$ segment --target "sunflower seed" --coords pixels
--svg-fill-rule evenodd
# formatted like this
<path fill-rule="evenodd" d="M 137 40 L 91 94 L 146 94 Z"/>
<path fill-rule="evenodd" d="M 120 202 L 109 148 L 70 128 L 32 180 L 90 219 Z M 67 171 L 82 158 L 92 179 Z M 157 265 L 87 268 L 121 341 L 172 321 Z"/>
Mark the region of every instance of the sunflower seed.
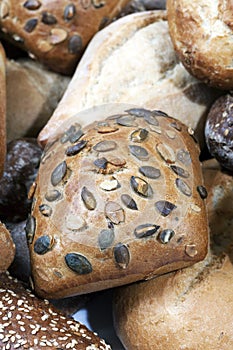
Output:
<path fill-rule="evenodd" d="M 110 177 L 112 178 L 106 180 L 101 183 L 100 184 L 100 188 L 106 191 L 111 191 L 116 189 L 120 187 L 120 185 L 117 179 L 113 177 Z"/>
<path fill-rule="evenodd" d="M 28 243 L 30 243 L 31 244 L 33 240 L 35 234 L 36 226 L 36 221 L 35 217 L 34 217 L 30 215 L 29 216 L 26 223 L 25 230 Z"/>
<path fill-rule="evenodd" d="M 175 121 L 171 123 L 170 122 L 170 126 L 174 128 L 178 131 L 181 131 L 182 129 L 180 125 L 176 122 Z"/>
<path fill-rule="evenodd" d="M 34 252 L 40 255 L 42 255 L 48 252 L 52 247 L 54 243 L 54 241 L 52 237 L 48 235 L 45 235 L 40 237 L 35 241 L 34 246 Z"/>
<path fill-rule="evenodd" d="M 174 131 L 170 130 L 166 130 L 166 132 L 167 136 L 171 139 L 175 139 L 176 135 L 176 133 Z"/>
<path fill-rule="evenodd" d="M 131 141 L 136 142 L 142 142 L 147 138 L 148 134 L 149 134 L 147 130 L 145 129 L 140 128 L 140 129 L 134 131 L 130 136 Z"/>
<path fill-rule="evenodd" d="M 135 236 L 138 238 L 142 238 L 151 236 L 156 233 L 160 226 L 151 224 L 144 224 L 137 226 L 134 231 Z"/>
<path fill-rule="evenodd" d="M 95 151 L 100 152 L 105 152 L 110 151 L 116 149 L 117 145 L 115 141 L 105 140 L 106 141 L 102 141 L 96 144 L 93 148 Z"/>
<path fill-rule="evenodd" d="M 133 116 L 129 115 L 124 115 L 116 119 L 117 124 L 122 125 L 120 126 L 133 127 L 137 126 L 137 122 L 136 124 L 135 119 Z"/>
<path fill-rule="evenodd" d="M 144 175 L 144 176 L 148 178 L 155 179 L 159 178 L 161 174 L 160 170 L 154 167 L 150 166 L 142 166 L 139 168 L 139 172 Z"/>
<path fill-rule="evenodd" d="M 58 190 L 52 189 L 53 190 L 49 190 L 45 195 L 45 199 L 50 202 L 51 202 L 61 199 L 61 194 Z"/>
<path fill-rule="evenodd" d="M 70 135 L 69 140 L 71 143 L 74 143 L 78 141 L 84 134 L 82 129 L 80 128 L 79 130 L 75 132 Z"/>
<path fill-rule="evenodd" d="M 130 153 L 134 156 L 140 160 L 147 160 L 149 157 L 148 151 L 144 148 L 140 146 L 134 145 L 129 145 Z"/>
<path fill-rule="evenodd" d="M 110 247 L 111 246 L 113 242 L 115 237 L 114 236 L 114 230 L 112 229 L 103 229 L 99 234 L 98 239 L 98 243 L 101 250 L 103 250 Z"/>
<path fill-rule="evenodd" d="M 27 0 L 23 5 L 26 9 L 31 10 L 38 10 L 36 9 L 40 8 L 41 4 L 41 2 L 37 0 Z"/>
<path fill-rule="evenodd" d="M 126 194 L 122 194 L 121 197 L 121 199 L 124 205 L 128 208 L 132 210 L 138 210 L 138 209 L 137 205 L 135 201 L 130 195 Z"/>
<path fill-rule="evenodd" d="M 123 209 L 118 203 L 111 201 L 110 201 L 106 203 L 105 208 L 105 214 L 108 219 L 113 223 L 117 225 L 120 223 L 125 221 L 125 214 Z"/>
<path fill-rule="evenodd" d="M 161 215 L 165 217 L 169 215 L 173 210 L 177 208 L 177 206 L 170 202 L 165 200 L 159 200 L 161 201 L 157 201 L 155 204 L 156 209 L 160 212 Z"/>
<path fill-rule="evenodd" d="M 153 113 L 150 110 L 142 108 L 132 108 L 127 110 L 126 111 L 126 112 L 133 116 L 141 118 L 146 118 L 144 117 L 149 116 Z"/>
<path fill-rule="evenodd" d="M 83 48 L 82 39 L 80 35 L 76 34 L 69 39 L 68 45 L 68 49 L 69 53 L 74 54 L 80 54 L 82 52 Z"/>
<path fill-rule="evenodd" d="M 96 8 L 100 8 L 104 6 L 106 2 L 105 0 L 91 0 L 94 7 Z"/>
<path fill-rule="evenodd" d="M 56 45 L 66 40 L 68 34 L 64 29 L 60 28 L 52 28 L 50 32 L 49 41 L 52 45 Z"/>
<path fill-rule="evenodd" d="M 51 182 L 53 186 L 55 186 L 59 184 L 65 176 L 67 171 L 67 165 L 65 161 L 64 161 L 57 165 L 57 166 L 53 171 L 51 175 Z"/>
<path fill-rule="evenodd" d="M 42 214 L 43 215 L 47 217 L 51 216 L 52 212 L 52 209 L 49 205 L 43 204 L 39 206 L 39 209 Z"/>
<path fill-rule="evenodd" d="M 170 167 L 173 171 L 173 172 L 179 176 L 184 178 L 188 178 L 190 176 L 189 172 L 184 169 L 180 167 L 175 165 L 171 165 Z"/>
<path fill-rule="evenodd" d="M 158 238 L 159 239 L 161 243 L 165 244 L 167 243 L 171 240 L 175 233 L 172 229 L 166 229 L 162 231 L 161 231 Z"/>
<path fill-rule="evenodd" d="M 44 11 L 43 13 L 42 11 L 42 17 L 41 21 L 45 24 L 48 25 L 52 25 L 57 23 L 57 20 L 55 16 L 49 13 Z"/>
<path fill-rule="evenodd" d="M 87 144 L 87 141 L 83 140 L 80 141 L 74 145 L 68 147 L 66 150 L 65 154 L 68 156 L 73 156 L 77 154 L 83 149 L 84 149 Z"/>
<path fill-rule="evenodd" d="M 84 256 L 80 254 L 76 253 L 68 253 L 67 255 L 66 253 L 65 259 L 66 265 L 73 271 L 80 275 L 92 273 L 92 266 L 88 259 Z"/>
<path fill-rule="evenodd" d="M 119 128 L 115 126 L 103 125 L 102 126 L 98 126 L 97 131 L 98 133 L 103 134 L 107 133 L 111 133 L 115 132 L 119 130 Z"/>
<path fill-rule="evenodd" d="M 178 177 L 175 181 L 177 187 L 180 191 L 181 192 L 185 195 L 187 196 L 191 196 L 192 195 L 192 191 L 188 184 L 186 182 L 179 178 Z"/>
<path fill-rule="evenodd" d="M 126 163 L 125 159 L 124 159 L 117 157 L 109 157 L 108 160 L 109 163 L 117 167 L 121 167 L 125 165 Z"/>
<path fill-rule="evenodd" d="M 64 19 L 67 21 L 71 20 L 74 17 L 76 12 L 76 8 L 74 4 L 69 4 L 65 7 L 64 12 Z"/>
<path fill-rule="evenodd" d="M 127 246 L 121 243 L 119 243 L 114 247 L 113 252 L 115 261 L 120 268 L 125 269 L 128 265 L 130 261 L 130 256 L 129 251 Z"/>
<path fill-rule="evenodd" d="M 25 25 L 24 28 L 25 31 L 29 33 L 30 33 L 34 30 L 38 23 L 38 19 L 34 18 L 29 20 L 28 20 Z"/>
<path fill-rule="evenodd" d="M 81 193 L 81 197 L 85 205 L 88 210 L 93 210 L 95 209 L 97 204 L 96 201 L 96 200 L 93 194 L 84 186 L 82 189 Z"/>
<path fill-rule="evenodd" d="M 193 203 L 192 202 L 190 206 L 192 210 L 198 213 L 199 212 L 201 212 L 201 208 L 197 205 Z"/>
<path fill-rule="evenodd" d="M 206 199 L 208 195 L 206 188 L 204 186 L 200 185 L 201 186 L 197 186 L 197 190 L 199 194 L 202 199 Z"/>

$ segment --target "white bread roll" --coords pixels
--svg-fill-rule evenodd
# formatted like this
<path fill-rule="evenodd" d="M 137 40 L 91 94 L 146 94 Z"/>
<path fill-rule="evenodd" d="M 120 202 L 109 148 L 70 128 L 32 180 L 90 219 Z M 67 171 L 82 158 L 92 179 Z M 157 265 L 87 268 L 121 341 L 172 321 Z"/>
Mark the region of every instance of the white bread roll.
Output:
<path fill-rule="evenodd" d="M 201 124 L 209 107 L 216 97 L 216 92 L 200 83 L 187 72 L 177 58 L 172 45 L 168 31 L 168 25 L 166 17 L 166 11 L 147 11 L 126 16 L 116 21 L 95 35 L 85 52 L 63 97 L 48 123 L 41 132 L 39 136 L 40 143 L 45 144 L 54 134 L 63 121 L 75 115 L 81 110 L 104 103 L 130 103 L 150 109 L 159 109 L 177 118 L 194 129 L 198 128 L 202 134 Z M 83 126 L 89 123 L 89 119 L 78 120 Z"/>

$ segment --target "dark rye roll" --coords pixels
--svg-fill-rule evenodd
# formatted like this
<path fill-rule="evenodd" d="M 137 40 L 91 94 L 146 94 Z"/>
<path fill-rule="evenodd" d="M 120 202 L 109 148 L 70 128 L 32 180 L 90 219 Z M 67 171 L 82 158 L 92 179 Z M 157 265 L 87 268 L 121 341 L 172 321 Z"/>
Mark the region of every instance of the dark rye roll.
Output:
<path fill-rule="evenodd" d="M 42 158 L 37 179 L 32 189 L 34 193 L 32 213 L 27 223 L 27 234 L 31 256 L 32 272 L 36 293 L 47 298 L 57 298 L 96 291 L 144 279 L 189 265 L 203 259 L 207 253 L 208 230 L 205 206 L 206 191 L 203 184 L 199 159 L 199 148 L 193 136 L 193 131 L 177 120 L 160 111 L 152 111 L 141 108 L 128 108 L 124 105 L 98 106 L 83 112 L 69 120 L 69 125 L 62 125 L 60 136 L 47 145 Z M 82 129 L 78 123 L 83 118 L 102 119 Z"/>
<path fill-rule="evenodd" d="M 23 285 L 15 279 L 13 279 L 8 273 L 0 274 L 0 320 L 1 324 L 0 341 L 1 350 L 26 349 L 31 349 L 36 350 L 47 349 L 56 350 L 60 349 L 85 350 L 111 350 L 110 346 L 83 325 L 70 318 L 67 318 L 55 308 L 46 300 L 38 299 L 29 289 L 25 289 Z"/>
<path fill-rule="evenodd" d="M 60 1 L 56 0 L 48 0 L 44 1 L 34 0 L 25 0 L 17 1 L 5 0 L 0 2 L 0 27 L 5 38 L 10 40 L 25 50 L 29 52 L 31 56 L 36 58 L 53 70 L 65 74 L 71 74 L 84 51 L 87 44 L 94 34 L 111 20 L 129 0 L 81 0 L 83 1 L 73 0 L 72 2 L 65 0 Z"/>

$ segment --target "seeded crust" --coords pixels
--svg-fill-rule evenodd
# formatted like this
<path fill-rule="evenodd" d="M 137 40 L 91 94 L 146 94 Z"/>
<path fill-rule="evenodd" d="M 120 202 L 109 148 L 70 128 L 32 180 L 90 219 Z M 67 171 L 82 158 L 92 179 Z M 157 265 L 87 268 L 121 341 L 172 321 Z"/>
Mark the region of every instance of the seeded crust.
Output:
<path fill-rule="evenodd" d="M 199 349 L 204 350 L 227 350 L 233 348 L 233 333 L 232 329 L 233 315 L 233 298 L 232 294 L 233 272 L 233 257 L 232 244 L 233 240 L 232 229 L 232 193 L 233 185 L 232 176 L 221 171 L 216 160 L 210 160 L 203 164 L 204 179 L 208 190 L 207 206 L 210 229 L 210 247 L 207 257 L 202 261 L 190 267 L 154 279 L 143 283 L 139 283 L 116 290 L 113 303 L 114 309 L 114 323 L 116 331 L 123 344 L 127 350 L 145 350 L 149 349 L 160 350 L 184 349 L 189 350 Z"/>
<path fill-rule="evenodd" d="M 151 109 L 159 109 L 175 117 L 194 129 L 198 130 L 197 137 L 203 141 L 203 122 L 210 107 L 220 92 L 211 89 L 190 75 L 177 58 L 169 35 L 166 11 L 160 11 L 146 11 L 129 15 L 114 22 L 95 35 L 89 44 L 64 95 L 47 124 L 40 133 L 38 139 L 41 144 L 45 145 L 48 140 L 54 136 L 62 122 L 72 117 L 80 111 L 94 106 L 106 103 L 131 103 Z M 87 118 L 79 121 L 83 126 L 90 122 Z"/>
<path fill-rule="evenodd" d="M 58 311 L 46 300 L 42 300 L 35 297 L 30 290 L 26 290 L 21 283 L 7 274 L 0 274 L 0 304 L 1 320 L 0 345 L 2 350 L 27 349 L 40 350 L 44 348 L 50 349 L 95 350 L 111 350 L 110 346 L 83 325 L 70 318 L 66 318 Z"/>
<path fill-rule="evenodd" d="M 5 52 L 0 42 L 0 95 L 0 177 L 2 176 L 4 168 L 5 157 L 6 153 L 6 86 L 5 67 L 6 63 Z"/>
<path fill-rule="evenodd" d="M 0 259 L 0 273 L 5 272 L 9 267 L 13 261 L 15 254 L 15 245 L 11 237 L 10 233 L 7 229 L 4 224 L 0 222 L 0 250 L 1 254 Z"/>
<path fill-rule="evenodd" d="M 95 0 L 81 1 L 75 0 L 71 2 L 64 0 L 60 1 L 56 0 L 48 0 L 44 1 L 34 0 L 21 0 L 16 2 L 12 0 L 8 0 L 0 2 L 0 25 L 3 35 L 17 45 L 29 52 L 29 54 L 48 66 L 52 70 L 65 74 L 70 74 L 72 73 L 88 42 L 95 33 L 104 26 L 127 4 L 128 0 L 122 0 L 118 1 L 114 0 Z"/>
<path fill-rule="evenodd" d="M 31 215 L 27 224 L 27 232 L 31 257 L 32 272 L 36 293 L 47 298 L 57 298 L 96 291 L 144 279 L 189 265 L 204 259 L 207 251 L 208 231 L 204 199 L 206 195 L 202 178 L 199 160 L 199 148 L 193 137 L 193 132 L 183 124 L 161 112 L 153 112 L 142 108 L 131 109 L 127 113 L 124 105 L 120 113 L 119 106 L 110 105 L 111 114 L 106 114 L 106 105 L 83 113 L 95 119 L 100 115 L 110 117 L 105 121 L 96 122 L 81 130 L 76 123 L 80 116 L 71 120 L 69 126 L 61 128 L 62 134 L 45 149 L 34 190 L 34 203 Z"/>
<path fill-rule="evenodd" d="M 233 31 L 233 5 L 231 0 L 211 1 L 213 0 L 202 0 L 197 3 L 189 0 L 168 0 L 167 5 L 169 28 L 172 41 L 175 49 L 180 59 L 189 72 L 199 79 L 212 86 L 222 89 L 229 90 L 233 88 L 233 67 L 232 63 L 233 49 L 232 37 Z"/>

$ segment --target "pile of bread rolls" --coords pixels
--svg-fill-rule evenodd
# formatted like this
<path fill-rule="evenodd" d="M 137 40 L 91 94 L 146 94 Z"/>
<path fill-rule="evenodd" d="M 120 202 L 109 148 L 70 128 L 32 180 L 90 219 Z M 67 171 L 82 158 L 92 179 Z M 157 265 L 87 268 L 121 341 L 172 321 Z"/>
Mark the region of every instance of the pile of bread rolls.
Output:
<path fill-rule="evenodd" d="M 225 350 L 233 348 L 233 299 L 231 291 L 233 271 L 232 203 L 233 141 L 233 41 L 233 1 L 199 1 L 195 3 L 187 0 L 148 1 L 144 0 L 86 0 L 78 1 L 0 0 L 0 207 L 0 348 L 5 349 L 72 349 L 77 350 L 114 349 L 95 333 L 73 319 L 72 314 L 82 306 L 86 300 L 107 289 L 113 290 L 113 315 L 115 331 L 126 350 L 194 350 Z"/>

